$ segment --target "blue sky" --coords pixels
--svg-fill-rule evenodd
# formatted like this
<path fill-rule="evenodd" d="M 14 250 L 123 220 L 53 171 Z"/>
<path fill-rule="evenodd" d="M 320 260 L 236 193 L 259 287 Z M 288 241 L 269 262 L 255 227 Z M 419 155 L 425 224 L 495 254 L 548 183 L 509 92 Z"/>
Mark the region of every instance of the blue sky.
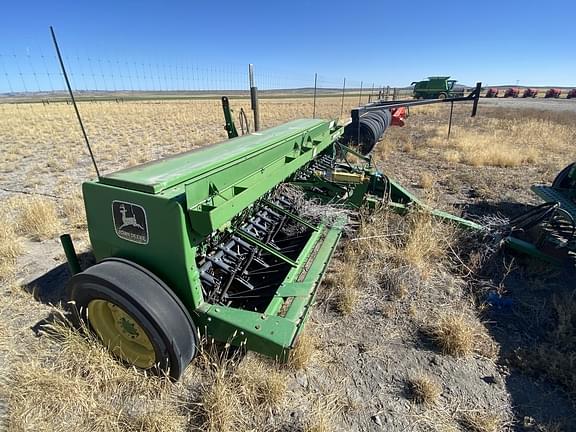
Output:
<path fill-rule="evenodd" d="M 255 63 L 261 87 L 306 86 L 312 85 L 314 72 L 318 72 L 322 86 L 339 86 L 344 76 L 351 84 L 402 86 L 430 75 L 447 74 L 468 85 L 480 80 L 487 84 L 549 85 L 576 86 L 576 32 L 571 22 L 576 16 L 576 2 L 566 1 L 486 1 L 482 2 L 384 1 L 236 1 L 232 2 L 212 1 L 23 1 L 6 0 L 2 7 L 2 24 L 0 28 L 0 90 L 35 90 L 61 87 L 48 30 L 50 24 L 55 28 L 76 88 L 83 89 L 157 88 L 244 87 L 246 64 Z"/>

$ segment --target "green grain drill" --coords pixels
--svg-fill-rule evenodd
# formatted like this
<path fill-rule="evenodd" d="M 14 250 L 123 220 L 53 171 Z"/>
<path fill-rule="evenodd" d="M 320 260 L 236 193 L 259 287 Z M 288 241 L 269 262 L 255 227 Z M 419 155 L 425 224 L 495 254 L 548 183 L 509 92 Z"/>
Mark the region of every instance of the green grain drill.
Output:
<path fill-rule="evenodd" d="M 328 120 L 302 119 L 153 162 L 101 176 L 97 180 L 84 183 L 83 192 L 90 238 L 97 264 L 81 272 L 75 271 L 68 285 L 68 294 L 75 319 L 86 323 L 112 352 L 125 363 L 178 378 L 197 352 L 201 340 L 212 340 L 246 348 L 283 361 L 294 346 L 310 313 L 321 280 L 347 221 L 345 215 L 330 222 L 301 215 L 301 205 L 289 191 L 298 190 L 312 202 L 353 209 L 386 205 L 401 213 L 420 203 L 405 190 L 374 168 L 364 149 L 373 149 L 373 144 L 362 141 L 380 139 L 372 133 L 377 123 L 379 135 L 390 124 L 403 124 L 402 112 L 382 101 L 383 106 L 373 103 L 352 113 L 353 120 L 344 126 Z M 476 224 L 436 211 L 435 216 L 452 219 L 465 226 L 477 228 Z M 236 136 L 231 116 L 225 107 L 229 136 Z M 66 251 L 73 270 L 78 269 L 69 243 Z"/>

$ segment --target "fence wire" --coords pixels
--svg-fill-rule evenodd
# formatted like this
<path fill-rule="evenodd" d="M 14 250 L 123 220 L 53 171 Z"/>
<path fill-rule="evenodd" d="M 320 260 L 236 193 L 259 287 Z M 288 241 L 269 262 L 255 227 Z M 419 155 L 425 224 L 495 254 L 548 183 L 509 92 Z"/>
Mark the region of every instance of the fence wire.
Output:
<path fill-rule="evenodd" d="M 253 130 L 250 102 L 247 67 L 235 65 L 205 65 L 186 63 L 175 65 L 65 55 L 64 60 L 83 121 L 101 172 L 105 173 L 196 148 L 207 144 L 226 139 L 220 97 L 227 95 L 237 123 L 241 109 L 248 114 L 249 130 Z M 43 193 L 68 188 L 72 182 L 76 185 L 94 174 L 56 57 L 52 54 L 28 52 L 24 54 L 0 53 L 0 148 L 4 157 L 0 164 L 0 183 L 7 187 L 20 187 Z M 320 75 L 270 71 L 256 67 L 255 80 L 259 89 L 261 128 L 271 127 L 295 118 L 310 117 L 345 120 L 353 107 L 397 92 L 382 84 Z M 56 180 L 42 181 L 42 174 L 49 174 Z"/>

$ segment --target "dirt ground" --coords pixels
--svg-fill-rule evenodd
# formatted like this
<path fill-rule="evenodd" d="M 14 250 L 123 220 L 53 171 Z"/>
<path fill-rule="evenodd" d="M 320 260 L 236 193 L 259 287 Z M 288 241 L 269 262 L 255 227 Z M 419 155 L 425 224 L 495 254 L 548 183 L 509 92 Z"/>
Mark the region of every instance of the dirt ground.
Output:
<path fill-rule="evenodd" d="M 315 349 L 310 361 L 300 370 L 281 370 L 288 386 L 281 403 L 261 414 L 254 430 L 291 431 L 489 431 L 506 430 L 529 431 L 576 431 L 576 413 L 574 398 L 575 389 L 525 359 L 547 344 L 556 317 L 553 306 L 554 296 L 574 293 L 575 275 L 549 269 L 523 258 L 498 252 L 471 275 L 463 275 L 464 262 L 451 263 L 440 257 L 430 273 L 415 265 L 404 265 L 400 286 L 385 282 L 399 271 L 394 260 L 381 260 L 381 281 L 357 284 L 358 298 L 351 313 L 343 314 L 335 304 L 338 291 L 338 263 L 347 258 L 343 246 L 323 284 L 308 327 Z M 446 111 L 425 115 L 415 109 L 404 128 L 391 129 L 380 144 L 374 159 L 385 174 L 442 208 L 476 219 L 489 215 L 512 217 L 538 201 L 529 190 L 530 185 L 540 181 L 549 183 L 562 166 L 574 160 L 574 154 L 563 153 L 545 160 L 511 166 L 477 166 L 445 159 L 446 146 L 424 145 L 428 138 L 422 131 L 431 125 L 442 132 L 446 127 Z M 62 289 L 68 276 L 60 243 L 54 238 L 39 240 L 21 238 L 24 253 L 18 257 L 15 274 L 2 282 L 2 304 L 4 315 L 0 314 L 0 333 L 9 326 L 18 336 L 16 346 L 39 345 L 38 324 L 49 318 L 54 304 L 62 299 Z M 445 355 L 424 331 L 439 315 L 456 311 L 471 317 L 482 326 L 474 341 L 475 348 L 466 356 Z M 535 115 L 533 110 L 560 112 L 567 125 L 576 119 L 576 101 L 482 99 L 478 115 L 490 118 Z M 42 179 L 36 188 L 25 188 L 20 177 L 5 173 L 0 184 L 0 197 L 4 200 L 34 194 L 57 195 L 55 183 Z M 441 391 L 430 406 L 413 402 L 410 383 L 423 374 L 438 383 Z M 182 380 L 184 398 L 191 404 L 198 399 L 198 377 L 203 375 L 202 366 L 195 360 Z M 0 379 L 0 426 L 4 412 L 9 430 L 28 430 L 25 423 L 10 424 L 7 384 Z M 382 227 L 391 237 L 407 229 L 401 218 L 389 215 Z M 456 108 L 453 134 L 471 124 L 466 106 Z M 12 358 L 0 339 L 0 377 L 10 375 Z M 14 286 L 24 286 L 34 291 L 37 302 L 28 297 L 24 302 L 14 300 Z M 82 228 L 74 233 L 79 251 L 89 250 L 88 239 Z M 200 430 L 190 408 L 183 430 Z M 73 177 L 84 178 L 91 165 L 84 160 Z M 453 244 L 481 243 L 484 239 L 466 235 Z M 432 187 L 424 185 L 423 172 L 431 178 Z M 212 430 L 250 430 L 244 426 Z M 497 293 L 497 301 L 488 302 L 489 293 Z M 454 261 L 459 255 L 446 252 Z"/>
<path fill-rule="evenodd" d="M 513 254 L 500 254 L 498 266 L 493 262 L 477 272 L 477 279 L 471 283 L 471 288 L 477 295 L 482 292 L 484 296 L 492 289 L 497 289 L 510 303 L 489 306 L 482 315 L 484 323 L 501 349 L 495 364 L 502 387 L 493 388 L 504 393 L 504 405 L 510 410 L 515 421 L 511 428 L 515 430 L 576 430 L 575 404 L 568 394 L 576 389 L 572 386 L 566 387 L 559 386 L 539 374 L 527 373 L 528 368 L 519 367 L 524 360 L 518 357 L 529 356 L 538 349 L 539 340 L 549 331 L 553 315 L 550 305 L 554 296 L 573 295 L 576 284 L 576 275 L 573 271 L 557 272 Z M 461 164 L 457 166 L 433 153 L 424 154 L 412 151 L 392 152 L 381 162 L 382 170 L 392 177 L 422 193 L 422 172 L 430 173 L 434 180 L 434 201 L 440 206 L 469 218 L 479 220 L 488 214 L 512 218 L 540 200 L 528 188 L 535 183 L 551 183 L 563 162 L 547 164 L 542 160 L 521 167 L 469 166 Z M 529 117 L 547 111 L 564 116 L 566 122 L 574 122 L 576 103 L 564 100 L 482 99 L 479 110 L 479 116 L 497 117 L 510 115 L 511 109 L 518 110 L 518 115 Z M 397 138 L 403 141 L 406 133 L 418 135 L 418 129 L 422 126 L 417 119 L 412 119 L 413 131 L 393 130 L 387 141 L 391 148 L 398 150 Z M 453 124 L 468 126 L 467 109 L 460 107 Z M 574 153 L 564 152 L 566 164 L 574 158 Z M 552 369 L 556 366 L 551 363 L 543 367 Z M 572 139 L 576 138 L 572 131 Z"/>

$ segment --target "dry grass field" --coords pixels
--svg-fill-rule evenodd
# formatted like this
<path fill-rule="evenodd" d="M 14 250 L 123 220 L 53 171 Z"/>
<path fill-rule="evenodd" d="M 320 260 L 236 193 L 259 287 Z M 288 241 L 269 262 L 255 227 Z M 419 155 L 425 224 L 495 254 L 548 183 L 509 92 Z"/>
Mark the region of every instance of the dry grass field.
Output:
<path fill-rule="evenodd" d="M 221 104 L 219 100 L 189 100 L 185 101 L 111 102 L 80 103 L 80 109 L 96 156 L 102 171 L 107 172 L 152 160 L 225 139 Z M 7 183 L 14 172 L 24 177 L 19 179 L 20 185 L 30 190 L 43 189 L 47 183 L 41 180 L 41 175 L 48 175 L 56 181 L 59 188 L 66 189 L 70 183 L 78 185 L 81 180 L 94 175 L 79 130 L 78 124 L 71 106 L 64 103 L 45 104 L 0 105 L 2 127 L 0 139 L 4 156 L 0 166 L 0 181 Z M 313 116 L 313 102 L 311 98 L 301 99 L 261 99 L 261 128 L 270 127 L 292 119 Z M 317 118 L 339 118 L 341 110 L 341 97 L 329 97 L 318 102 Z M 241 106 L 250 114 L 250 101 L 246 99 L 230 101 L 237 117 Z M 344 114 L 359 102 L 358 97 L 347 97 L 344 102 Z M 53 184 L 49 184 L 50 190 L 54 192 Z"/>
<path fill-rule="evenodd" d="M 323 284 L 311 321 L 287 365 L 278 365 L 258 356 L 221 353 L 207 342 L 180 382 L 175 384 L 118 365 L 94 339 L 71 331 L 63 322 L 57 298 L 44 293 L 48 274 L 50 286 L 57 291 L 65 280 L 64 258 L 57 240 L 58 233 L 71 232 L 80 252 L 90 252 L 79 189 L 81 182 L 95 176 L 70 105 L 63 104 L 0 105 L 0 402 L 0 425 L 11 431 L 48 431 L 69 429 L 79 431 L 316 431 L 385 430 L 498 432 L 503 430 L 574 431 L 576 386 L 576 303 L 574 280 L 532 261 L 492 251 L 490 239 L 478 238 L 419 213 L 402 218 L 385 211 L 359 215 L 360 226 L 343 241 Z M 413 109 L 405 127 L 390 129 L 374 154 L 378 167 L 432 204 L 477 218 L 495 214 L 509 218 L 526 204 L 537 202 L 528 191 L 532 182 L 550 182 L 561 168 L 573 161 L 576 136 L 576 113 L 509 109 L 481 105 L 477 119 L 468 118 L 469 106 L 456 106 L 451 137 L 446 139 L 448 106 L 431 106 Z M 107 172 L 226 139 L 219 100 L 171 102 L 81 103 L 80 107 L 101 170 Z M 312 99 L 262 99 L 261 108 L 264 128 L 295 118 L 312 116 Z M 339 98 L 323 98 L 317 106 L 318 117 L 338 118 L 341 110 Z M 491 290 L 514 299 L 512 311 L 487 306 L 486 295 Z M 232 108 L 249 110 L 248 100 L 231 100 Z M 344 113 L 359 102 L 356 97 L 345 100 Z"/>

